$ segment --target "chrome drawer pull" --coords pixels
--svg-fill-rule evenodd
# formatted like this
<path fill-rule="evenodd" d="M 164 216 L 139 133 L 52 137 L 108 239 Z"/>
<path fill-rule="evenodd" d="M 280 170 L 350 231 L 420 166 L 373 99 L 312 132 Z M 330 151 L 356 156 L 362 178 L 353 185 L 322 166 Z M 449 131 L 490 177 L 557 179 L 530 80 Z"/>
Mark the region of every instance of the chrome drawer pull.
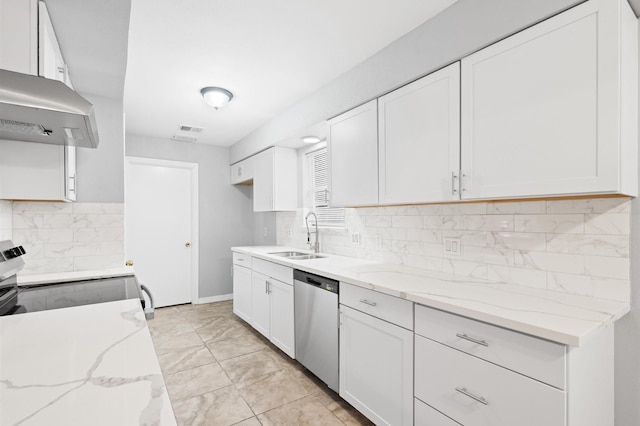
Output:
<path fill-rule="evenodd" d="M 470 392 L 465 388 L 456 387 L 455 389 L 456 391 L 485 405 L 489 404 L 487 400 L 483 397 L 475 395 Z"/>
<path fill-rule="evenodd" d="M 485 340 L 477 339 L 471 337 L 465 334 L 457 333 L 456 332 L 456 336 L 462 339 L 487 347 L 489 346 L 487 342 Z"/>
<path fill-rule="evenodd" d="M 377 304 L 376 302 L 372 302 L 365 299 L 361 299 L 360 302 L 366 304 L 370 306 L 377 306 Z"/>

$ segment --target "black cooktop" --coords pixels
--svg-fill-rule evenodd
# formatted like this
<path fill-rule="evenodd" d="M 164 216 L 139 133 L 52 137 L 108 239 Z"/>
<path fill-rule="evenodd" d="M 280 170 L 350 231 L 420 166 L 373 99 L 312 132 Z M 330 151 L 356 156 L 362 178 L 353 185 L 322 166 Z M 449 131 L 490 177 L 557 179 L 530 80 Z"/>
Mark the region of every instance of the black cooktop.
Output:
<path fill-rule="evenodd" d="M 140 299 L 144 309 L 145 303 L 137 279 L 133 276 L 107 278 L 49 284 L 32 285 L 19 287 L 16 305 L 4 315 L 9 315 L 70 307 L 135 298 Z"/>

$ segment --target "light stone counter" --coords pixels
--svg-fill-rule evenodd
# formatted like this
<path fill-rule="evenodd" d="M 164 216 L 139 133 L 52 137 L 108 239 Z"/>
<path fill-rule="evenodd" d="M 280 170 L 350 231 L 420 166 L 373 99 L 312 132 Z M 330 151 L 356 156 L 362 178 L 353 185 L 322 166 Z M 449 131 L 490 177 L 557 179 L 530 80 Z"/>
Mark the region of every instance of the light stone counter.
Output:
<path fill-rule="evenodd" d="M 306 251 L 287 247 L 271 246 L 235 247 L 232 250 L 383 293 L 402 298 L 424 305 L 571 346 L 581 346 L 601 330 L 611 325 L 629 311 L 630 307 L 628 303 L 531 288 L 507 283 L 491 282 L 391 264 L 384 264 L 322 253 L 325 258 L 308 260 L 295 260 L 275 256 L 268 253 L 287 250 Z"/>
<path fill-rule="evenodd" d="M 127 276 L 134 275 L 134 271 L 133 267 L 123 267 L 119 268 L 114 268 L 97 270 L 79 271 L 60 272 L 54 273 L 30 274 L 18 274 L 17 280 L 19 285 L 31 285 L 38 284 L 57 283 L 69 281 L 78 281 L 94 279 Z"/>
<path fill-rule="evenodd" d="M 140 303 L 135 299 L 9 316 L 0 318 L 0 422 L 1 426 L 20 425 L 176 425 L 175 419 Z"/>

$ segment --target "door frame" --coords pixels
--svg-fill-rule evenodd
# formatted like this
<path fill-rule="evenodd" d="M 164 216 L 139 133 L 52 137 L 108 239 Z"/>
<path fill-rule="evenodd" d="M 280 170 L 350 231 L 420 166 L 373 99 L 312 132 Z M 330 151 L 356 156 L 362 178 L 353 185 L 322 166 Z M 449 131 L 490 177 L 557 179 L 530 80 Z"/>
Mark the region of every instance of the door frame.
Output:
<path fill-rule="evenodd" d="M 191 304 L 197 304 L 199 300 L 199 219 L 198 210 L 199 206 L 198 191 L 199 187 L 198 176 L 198 163 L 140 157 L 130 156 L 125 156 L 125 201 L 127 188 L 128 170 L 132 165 L 137 165 L 177 168 L 190 170 L 192 183 L 191 188 L 191 247 L 192 253 L 190 290 L 191 298 Z M 127 237 L 126 232 L 127 206 L 125 202 L 125 256 L 128 256 Z"/>

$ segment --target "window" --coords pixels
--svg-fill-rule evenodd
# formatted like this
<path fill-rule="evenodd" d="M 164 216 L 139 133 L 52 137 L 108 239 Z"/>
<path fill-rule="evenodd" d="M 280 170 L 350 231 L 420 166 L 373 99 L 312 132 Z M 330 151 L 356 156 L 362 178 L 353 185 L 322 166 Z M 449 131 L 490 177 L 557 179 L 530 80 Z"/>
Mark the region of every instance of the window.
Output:
<path fill-rule="evenodd" d="M 308 169 L 310 173 L 310 207 L 316 214 L 318 218 L 318 227 L 344 228 L 345 213 L 343 208 L 333 208 L 329 207 L 328 196 L 328 159 L 327 148 L 325 147 L 307 154 L 308 165 Z"/>

